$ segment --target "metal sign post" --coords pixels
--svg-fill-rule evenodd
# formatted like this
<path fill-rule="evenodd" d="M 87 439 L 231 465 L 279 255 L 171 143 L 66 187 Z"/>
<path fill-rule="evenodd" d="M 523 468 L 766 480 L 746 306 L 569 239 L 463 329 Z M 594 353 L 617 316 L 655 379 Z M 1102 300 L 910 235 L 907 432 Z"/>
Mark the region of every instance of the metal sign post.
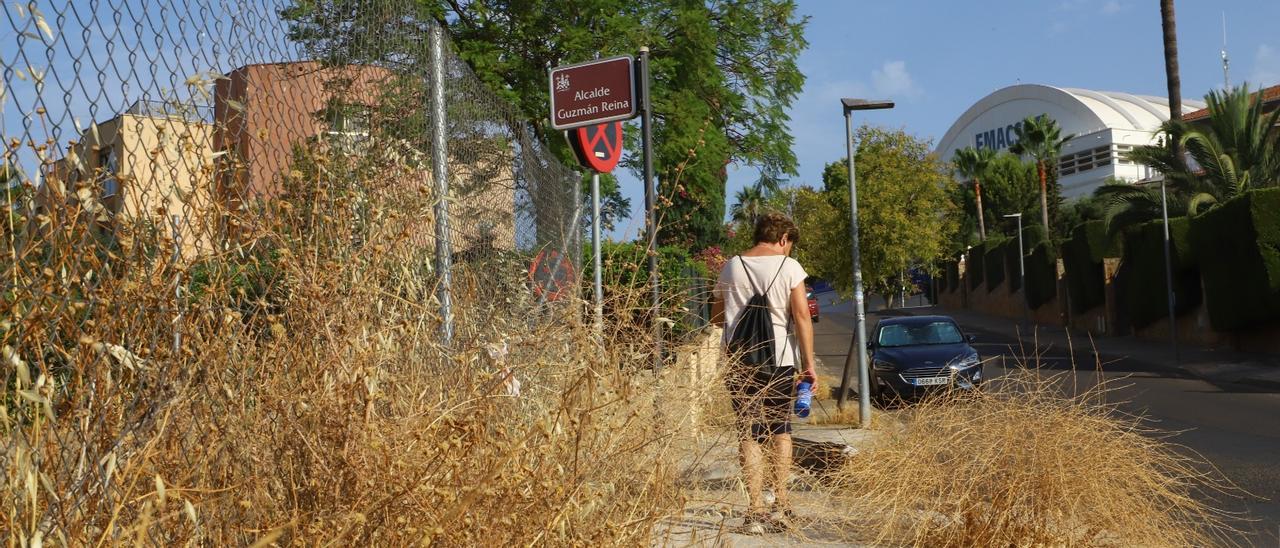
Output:
<path fill-rule="evenodd" d="M 592 233 L 593 271 L 594 326 L 598 335 L 603 332 L 603 303 L 601 245 L 600 199 L 599 172 L 593 172 L 591 185 L 592 203 Z"/>
<path fill-rule="evenodd" d="M 592 183 L 595 290 L 597 325 L 602 325 L 602 294 L 600 264 L 598 173 L 612 171 L 622 152 L 622 125 L 609 123 L 633 118 L 642 113 L 643 176 L 645 196 L 649 277 L 653 292 L 652 319 L 656 342 L 655 371 L 661 368 L 663 351 L 662 346 L 656 248 L 655 188 L 653 184 L 652 127 L 649 91 L 649 49 L 642 46 L 638 65 L 631 56 L 620 56 L 553 68 L 549 73 L 550 105 L 550 121 L 553 129 L 562 130 L 574 129 L 568 138 L 583 165 L 596 171 Z"/>
<path fill-rule="evenodd" d="M 602 124 L 580 127 L 566 132 L 569 142 L 580 164 L 593 170 L 591 183 L 592 203 L 592 250 L 594 270 L 593 288 L 594 324 L 597 334 L 603 331 L 603 302 L 601 246 L 601 223 L 599 174 L 610 172 L 616 167 L 623 151 L 623 130 L 621 122 L 609 122 Z"/>
<path fill-rule="evenodd" d="M 656 241 L 657 237 L 657 226 L 655 209 L 656 191 L 653 180 L 652 127 L 650 83 L 649 47 L 640 48 L 640 83 L 642 110 L 642 128 L 643 174 L 646 215 L 648 267 L 649 279 L 652 290 L 652 307 L 651 312 L 655 341 L 655 374 L 661 370 L 663 359 L 662 325 L 660 319 L 660 292 L 658 271 Z"/>

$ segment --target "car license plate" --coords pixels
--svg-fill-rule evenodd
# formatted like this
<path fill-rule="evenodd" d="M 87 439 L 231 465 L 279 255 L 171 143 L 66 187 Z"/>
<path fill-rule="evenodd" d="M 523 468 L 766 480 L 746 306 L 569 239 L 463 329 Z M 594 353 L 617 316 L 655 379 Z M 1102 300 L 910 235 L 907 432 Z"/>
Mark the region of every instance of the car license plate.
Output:
<path fill-rule="evenodd" d="M 924 378 L 918 378 L 914 380 L 915 386 L 921 386 L 944 385 L 949 384 L 951 378 L 947 377 L 926 377 Z"/>

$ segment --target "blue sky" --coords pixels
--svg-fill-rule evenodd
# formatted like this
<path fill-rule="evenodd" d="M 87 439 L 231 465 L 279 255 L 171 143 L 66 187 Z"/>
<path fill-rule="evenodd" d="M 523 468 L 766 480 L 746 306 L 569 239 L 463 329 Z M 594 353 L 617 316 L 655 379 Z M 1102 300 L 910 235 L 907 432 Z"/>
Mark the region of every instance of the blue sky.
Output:
<path fill-rule="evenodd" d="M 800 171 L 791 183 L 819 185 L 823 166 L 844 156 L 844 133 L 838 99 L 844 95 L 896 100 L 895 110 L 862 113 L 857 121 L 902 128 L 925 139 L 936 140 L 967 107 L 996 89 L 1021 82 L 1157 95 L 1165 93 L 1159 9 L 1154 0 L 800 0 L 800 12 L 810 17 L 807 35 L 810 44 L 799 60 L 808 82 L 790 111 Z M 188 97 L 183 77 L 216 68 L 223 70 L 256 60 L 292 58 L 296 53 L 279 32 L 242 23 L 274 21 L 274 3 L 252 1 L 189 0 L 188 13 L 205 13 L 199 17 L 166 17 L 150 7 L 171 1 L 122 0 L 128 13 L 147 17 L 137 24 L 149 29 L 165 28 L 164 37 L 141 36 L 130 21 L 118 28 L 109 24 L 82 32 L 81 18 L 95 11 L 98 21 L 111 21 L 112 3 L 39 2 L 52 25 L 69 28 L 52 47 L 18 35 L 15 25 L 38 34 L 7 2 L 0 30 L 0 67 L 45 71 L 46 98 L 67 98 L 46 103 L 51 128 L 30 117 L 36 105 L 33 83 L 5 75 L 7 99 L 0 102 L 0 124 L 5 135 L 53 135 L 60 143 L 77 135 L 73 119 L 84 125 L 109 118 L 143 94 L 158 96 L 164 87 Z M 1221 83 L 1222 14 L 1227 16 L 1232 81 L 1269 85 L 1280 83 L 1280 0 L 1177 0 L 1183 97 L 1197 98 Z M 633 237 L 642 226 L 643 190 L 636 178 L 621 171 L 624 192 L 632 201 L 632 217 L 610 235 L 618 240 Z M 730 170 L 728 196 L 757 179 L 757 173 L 746 167 Z M 106 86 L 94 85 L 99 70 L 109 76 Z M 72 57 L 86 61 L 78 70 L 70 70 Z M 225 47 L 212 49 L 201 46 L 211 39 Z M 127 52 L 147 52 L 131 59 Z"/>
<path fill-rule="evenodd" d="M 1157 0 L 983 0 L 979 2 L 934 1 L 799 0 L 800 12 L 811 17 L 807 33 L 810 44 L 798 62 L 808 81 L 790 111 L 800 172 L 792 183 L 818 185 L 824 164 L 844 158 L 844 127 L 838 98 L 845 96 L 895 99 L 896 109 L 862 113 L 854 121 L 905 128 L 908 132 L 935 142 L 970 105 L 998 88 L 1019 83 L 1036 83 L 1162 96 L 1166 95 L 1160 16 Z M 1199 99 L 1211 89 L 1222 86 L 1222 15 L 1226 12 L 1231 82 L 1270 85 L 1280 84 L 1280 0 L 1180 0 L 1176 3 L 1183 98 Z M 629 239 L 642 227 L 643 188 L 634 178 L 622 173 L 625 194 L 632 199 L 633 215 L 612 237 Z M 758 177 L 752 169 L 731 170 L 727 192 L 729 196 Z"/>

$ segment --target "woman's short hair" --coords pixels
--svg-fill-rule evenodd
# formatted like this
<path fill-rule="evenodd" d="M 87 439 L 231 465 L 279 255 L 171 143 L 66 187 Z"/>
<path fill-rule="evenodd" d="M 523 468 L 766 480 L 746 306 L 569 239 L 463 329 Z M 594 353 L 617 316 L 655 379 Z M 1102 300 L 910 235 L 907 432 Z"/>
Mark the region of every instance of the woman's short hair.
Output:
<path fill-rule="evenodd" d="M 793 221 L 786 216 L 779 213 L 769 213 L 762 216 L 756 223 L 754 234 L 754 243 L 778 243 L 785 234 L 792 243 L 799 243 L 800 235 L 798 228 Z"/>

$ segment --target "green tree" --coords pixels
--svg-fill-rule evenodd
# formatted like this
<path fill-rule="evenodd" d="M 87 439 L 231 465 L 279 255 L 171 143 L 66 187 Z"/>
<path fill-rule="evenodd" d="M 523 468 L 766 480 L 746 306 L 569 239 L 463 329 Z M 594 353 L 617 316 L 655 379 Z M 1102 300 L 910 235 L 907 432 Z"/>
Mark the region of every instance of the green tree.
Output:
<path fill-rule="evenodd" d="M 985 241 L 986 237 L 985 221 L 983 212 L 981 180 L 986 177 L 986 173 L 996 154 L 994 150 L 989 148 L 976 149 L 972 147 L 968 147 L 956 151 L 953 161 L 956 173 L 967 180 L 972 180 L 975 197 L 976 209 L 980 240 Z"/>
<path fill-rule="evenodd" d="M 666 187 L 661 213 L 659 239 L 663 245 L 674 245 L 690 249 L 701 249 L 721 243 L 724 217 L 726 166 L 731 160 L 730 142 L 724 130 L 725 121 L 718 113 L 719 106 L 727 100 L 724 73 L 717 68 L 716 47 L 717 37 L 710 10 L 702 0 L 679 0 L 672 11 L 674 34 L 682 38 L 670 43 L 661 63 L 664 71 L 669 70 L 664 92 L 654 94 L 654 108 L 664 114 L 654 133 L 657 173 L 660 188 Z"/>
<path fill-rule="evenodd" d="M 869 291 L 891 295 L 899 284 L 899 274 L 914 266 L 931 264 L 945 253 L 947 244 L 958 227 L 957 212 L 946 191 L 952 183 L 948 167 L 931 152 L 931 143 L 915 138 L 904 131 L 862 126 L 857 132 L 859 147 L 856 154 L 861 262 L 865 282 Z M 815 242 L 813 261 L 821 275 L 832 280 L 836 288 L 848 296 L 852 291 L 852 265 L 849 240 L 850 217 L 847 162 L 843 160 L 827 164 L 823 174 L 824 194 L 834 210 L 825 224 L 829 227 L 827 241 Z"/>
<path fill-rule="evenodd" d="M 994 232 L 1013 234 L 1013 223 L 1002 216 L 1015 213 L 1023 213 L 1024 217 L 1031 217 L 1039 211 L 1038 194 L 1036 190 L 1036 169 L 1035 165 L 1007 152 L 999 152 L 992 159 L 987 168 L 983 186 L 984 218 L 985 224 Z M 972 187 L 955 187 L 960 197 L 953 202 L 967 216 L 977 214 L 972 206 L 976 201 Z M 962 239 L 956 251 L 962 250 L 974 242 L 967 240 L 968 234 L 957 233 Z"/>
<path fill-rule="evenodd" d="M 1041 215 L 1046 234 L 1050 234 L 1050 222 L 1048 182 L 1050 169 L 1056 170 L 1058 157 L 1065 142 L 1071 139 L 1075 135 L 1061 136 L 1061 129 L 1055 120 L 1044 114 L 1038 116 L 1025 118 L 1020 125 L 1014 125 L 1018 141 L 1008 149 L 1014 154 L 1028 156 L 1035 162 L 1040 188 Z M 1054 202 L 1059 202 L 1060 198 L 1055 190 Z"/>
<path fill-rule="evenodd" d="M 771 173 L 794 174 L 796 165 L 786 112 L 805 82 L 795 62 L 806 45 L 803 34 L 806 20 L 797 14 L 794 0 L 296 0 L 281 15 L 292 23 L 290 37 L 303 43 L 314 57 L 336 63 L 367 62 L 423 74 L 426 50 L 421 47 L 429 19 L 447 25 L 458 53 L 489 88 L 520 108 L 523 118 L 510 123 L 531 126 L 536 137 L 547 143 L 565 163 L 574 162 L 570 150 L 549 127 L 547 68 L 600 56 L 635 53 L 641 45 L 651 48 L 655 137 L 659 145 L 656 168 L 664 197 L 671 201 L 664 218 L 675 225 L 664 233 L 666 242 L 681 240 L 696 246 L 720 240 L 723 229 L 725 168 L 727 163 L 754 166 Z M 606 211 L 624 212 L 614 178 L 602 177 Z M 628 132 L 626 167 L 639 169 L 637 132 Z"/>
<path fill-rule="evenodd" d="M 811 275 L 833 279 L 839 272 L 834 262 L 839 260 L 837 254 L 827 251 L 831 249 L 843 249 L 848 252 L 849 228 L 832 221 L 840 216 L 827 193 L 808 186 L 799 186 L 779 189 L 760 195 L 758 215 L 770 212 L 777 212 L 790 215 L 800 231 L 801 237 L 791 255 L 800 262 Z M 754 219 L 744 218 L 731 222 L 731 236 L 725 247 L 726 256 L 731 256 L 751 247 L 753 238 Z M 751 185 L 748 189 L 761 185 Z"/>

